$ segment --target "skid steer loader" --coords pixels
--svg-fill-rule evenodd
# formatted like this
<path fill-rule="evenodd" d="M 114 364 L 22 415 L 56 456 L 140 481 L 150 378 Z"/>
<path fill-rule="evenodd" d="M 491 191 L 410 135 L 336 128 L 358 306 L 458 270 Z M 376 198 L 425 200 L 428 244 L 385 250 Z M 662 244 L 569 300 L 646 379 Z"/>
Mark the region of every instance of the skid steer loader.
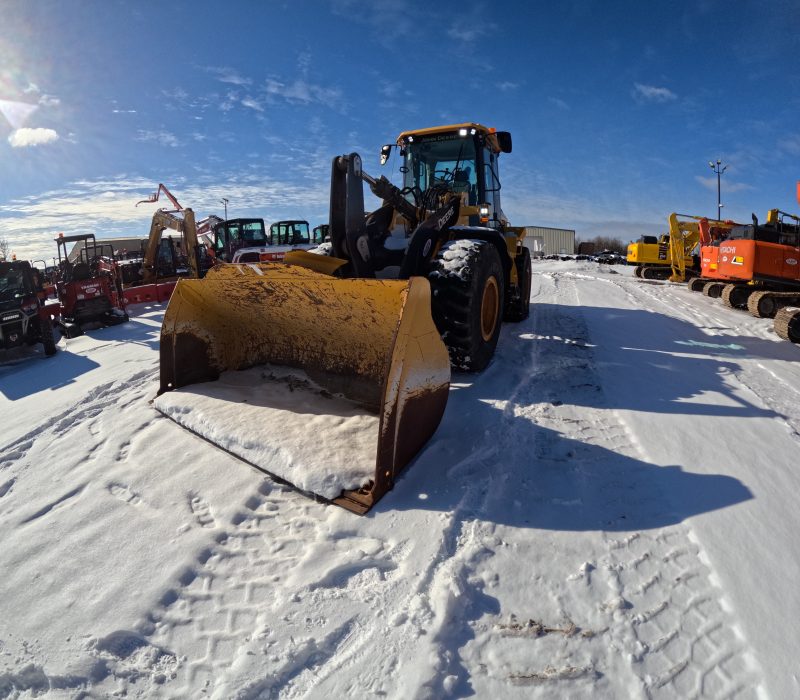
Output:
<path fill-rule="evenodd" d="M 281 480 L 362 514 L 392 487 L 398 475 L 436 431 L 446 406 L 451 368 L 480 372 L 492 359 L 503 319 L 518 321 L 528 316 L 531 290 L 531 257 L 523 244 L 524 228 L 510 228 L 500 206 L 499 154 L 511 151 L 511 136 L 474 122 L 405 132 L 382 150 L 382 163 L 396 147 L 402 159 L 403 187 L 365 173 L 357 153 L 333 158 L 330 199 L 330 255 L 299 251 L 287 253 L 285 262 L 215 266 L 204 279 L 179 281 L 164 316 L 160 351 L 160 390 L 154 406 L 182 425 Z M 364 182 L 384 204 L 367 215 L 364 206 Z"/>

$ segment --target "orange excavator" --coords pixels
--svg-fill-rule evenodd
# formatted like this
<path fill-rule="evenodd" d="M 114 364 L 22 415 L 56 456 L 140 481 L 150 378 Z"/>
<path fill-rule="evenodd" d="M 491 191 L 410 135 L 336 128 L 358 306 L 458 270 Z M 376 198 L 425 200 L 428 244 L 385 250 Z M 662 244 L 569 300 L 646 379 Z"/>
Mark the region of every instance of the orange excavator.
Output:
<path fill-rule="evenodd" d="M 739 281 L 739 278 L 730 278 L 719 273 L 719 247 L 728 237 L 732 229 L 736 224 L 732 221 L 722 221 L 700 218 L 698 222 L 700 253 L 700 275 L 688 280 L 688 286 L 691 291 L 701 291 L 706 296 L 713 298 L 720 297 L 727 281 Z"/>
<path fill-rule="evenodd" d="M 774 321 L 774 330 L 783 339 L 788 340 L 794 343 L 800 343 L 800 303 L 794 301 L 787 305 L 782 307 L 776 313 Z M 788 255 L 785 259 L 785 265 L 793 269 L 800 268 L 800 245 L 798 245 L 794 259 L 794 265 L 790 264 Z M 800 181 L 797 182 L 797 200 L 800 204 Z M 795 245 L 800 244 L 799 240 L 795 239 Z"/>
<path fill-rule="evenodd" d="M 774 209 L 769 211 L 766 223 L 759 223 L 754 214 L 752 224 L 734 226 L 725 240 L 720 243 L 718 251 L 717 270 L 718 279 L 727 280 L 720 293 L 724 302 L 733 308 L 747 308 L 753 316 L 772 318 L 783 306 L 797 306 L 800 302 L 800 217 Z"/>

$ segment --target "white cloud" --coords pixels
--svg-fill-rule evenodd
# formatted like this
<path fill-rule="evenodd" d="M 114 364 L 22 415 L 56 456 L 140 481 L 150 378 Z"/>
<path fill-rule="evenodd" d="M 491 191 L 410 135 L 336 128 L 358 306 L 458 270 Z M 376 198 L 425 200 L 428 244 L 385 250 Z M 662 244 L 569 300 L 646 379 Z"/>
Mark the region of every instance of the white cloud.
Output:
<path fill-rule="evenodd" d="M 732 193 L 754 189 L 753 186 L 747 184 L 726 179 L 723 176 L 721 188 L 723 192 Z M 717 188 L 717 177 L 715 176 L 706 177 L 700 176 L 695 176 L 695 180 L 705 187 L 707 189 L 716 192 Z"/>
<path fill-rule="evenodd" d="M 120 109 L 114 109 L 113 108 L 112 113 L 119 114 L 132 114 L 137 113 L 137 110 L 131 109 L 126 110 Z"/>
<path fill-rule="evenodd" d="M 470 42 L 476 39 L 480 35 L 481 31 L 480 29 L 457 24 L 449 28 L 447 32 L 448 36 L 453 39 L 466 42 Z"/>
<path fill-rule="evenodd" d="M 61 105 L 61 100 L 57 97 L 50 95 L 44 94 L 39 98 L 38 105 L 45 107 L 55 107 Z"/>
<path fill-rule="evenodd" d="M 22 91 L 26 94 L 37 93 L 41 92 L 40 91 L 39 86 L 32 82 L 29 82 L 28 86 Z"/>
<path fill-rule="evenodd" d="M 788 153 L 794 155 L 800 155 L 800 135 L 794 135 L 779 142 L 779 148 Z"/>
<path fill-rule="evenodd" d="M 499 83 L 498 88 L 504 92 L 516 89 L 519 87 L 519 84 L 511 81 L 506 81 Z"/>
<path fill-rule="evenodd" d="M 252 79 L 242 76 L 236 71 L 227 67 L 212 67 L 207 70 L 216 75 L 218 81 L 239 86 L 244 86 L 252 84 Z"/>
<path fill-rule="evenodd" d="M 463 9 L 452 23 L 447 31 L 447 35 L 453 40 L 466 43 L 473 42 L 479 39 L 495 33 L 499 26 L 488 19 L 491 15 L 491 11 L 484 2 L 472 3 L 470 7 Z"/>
<path fill-rule="evenodd" d="M 178 138 L 170 132 L 163 130 L 158 131 L 144 130 L 139 130 L 137 133 L 136 140 L 144 142 L 154 141 L 163 146 L 176 147 L 180 145 Z"/>
<path fill-rule="evenodd" d="M 9 135 L 8 140 L 11 146 L 15 148 L 34 147 L 54 142 L 59 139 L 58 133 L 54 129 L 40 128 L 21 128 L 14 131 Z"/>
<path fill-rule="evenodd" d="M 107 178 L 74 181 L 65 188 L 0 203 L 0 238 L 7 238 L 18 256 L 25 259 L 50 258 L 55 254 L 54 237 L 61 231 L 68 235 L 89 230 L 101 231 L 100 238 L 129 235 L 147 237 L 153 213 L 159 204 L 134 206 L 136 202 L 144 199 L 156 188 L 158 180 L 121 174 Z M 228 210 L 231 216 L 259 216 L 271 221 L 296 217 L 299 211 L 314 222 L 326 218 L 329 199 L 329 185 L 325 157 L 308 166 L 308 175 L 301 184 L 280 179 L 286 166 L 266 167 L 257 159 L 246 171 L 239 166 L 227 173 L 220 168 L 192 173 L 191 181 L 161 172 L 171 191 L 181 203 L 194 209 L 198 219 L 213 213 L 222 214 L 220 200 L 222 196 L 230 199 Z"/>
<path fill-rule="evenodd" d="M 408 0 L 394 0 L 390 2 L 364 2 L 360 0 L 331 0 L 331 8 L 333 13 L 344 17 L 349 21 L 370 25 L 373 29 L 369 36 L 381 43 L 388 44 L 402 39 L 418 30 L 418 24 L 417 19 L 418 9 L 414 8 Z"/>
<path fill-rule="evenodd" d="M 260 112 L 263 112 L 264 110 L 263 106 L 255 99 L 251 97 L 247 97 L 241 100 L 241 104 L 245 107 L 247 107 Z"/>
<path fill-rule="evenodd" d="M 268 95 L 282 98 L 290 103 L 297 103 L 308 104 L 315 102 L 331 105 L 339 102 L 342 94 L 339 90 L 314 84 L 301 79 L 294 80 L 290 85 L 271 78 L 266 81 L 265 89 Z"/>
<path fill-rule="evenodd" d="M 297 64 L 298 68 L 303 76 L 307 76 L 309 72 L 312 57 L 310 52 L 304 51 L 298 55 Z"/>
<path fill-rule="evenodd" d="M 569 110 L 570 106 L 563 100 L 559 98 L 550 96 L 552 97 L 548 97 L 548 101 L 550 102 L 560 109 L 565 110 Z"/>
<path fill-rule="evenodd" d="M 661 103 L 668 102 L 677 99 L 677 95 L 667 88 L 663 87 L 659 87 L 635 83 L 633 95 L 637 99 Z"/>

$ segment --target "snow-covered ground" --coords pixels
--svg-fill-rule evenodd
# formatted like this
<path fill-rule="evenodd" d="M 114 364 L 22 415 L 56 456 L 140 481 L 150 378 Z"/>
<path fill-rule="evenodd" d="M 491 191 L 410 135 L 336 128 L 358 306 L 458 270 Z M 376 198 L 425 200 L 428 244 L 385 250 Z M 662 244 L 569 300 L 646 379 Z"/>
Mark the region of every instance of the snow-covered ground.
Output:
<path fill-rule="evenodd" d="M 533 313 L 525 323 L 505 326 L 495 360 L 481 376 L 455 375 L 447 410 L 437 433 L 391 492 L 365 517 L 316 503 L 190 433 L 154 409 L 161 307 L 139 307 L 130 323 L 60 342 L 56 358 L 17 357 L 0 371 L 0 696 L 187 698 L 362 697 L 593 698 L 800 698 L 800 509 L 800 348 L 776 338 L 770 324 L 674 284 L 636 280 L 628 267 L 551 261 L 534 264 Z M 300 421 L 286 427 L 288 439 L 316 436 Z"/>

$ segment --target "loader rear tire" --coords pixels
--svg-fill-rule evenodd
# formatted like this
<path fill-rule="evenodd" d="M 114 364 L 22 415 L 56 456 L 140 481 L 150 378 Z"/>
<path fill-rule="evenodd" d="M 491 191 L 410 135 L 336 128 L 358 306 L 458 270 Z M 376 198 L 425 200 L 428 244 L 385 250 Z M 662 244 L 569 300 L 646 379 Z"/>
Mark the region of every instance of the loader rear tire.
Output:
<path fill-rule="evenodd" d="M 494 353 L 499 336 L 504 305 L 504 275 L 499 255 L 493 244 L 478 240 L 465 241 L 472 246 L 465 251 L 463 239 L 445 244 L 431 265 L 430 279 L 432 295 L 432 313 L 434 321 L 448 350 L 453 368 L 461 371 L 476 372 L 482 371 L 489 363 Z M 455 246 L 462 246 L 458 267 L 453 267 L 453 259 L 445 256 Z"/>
<path fill-rule="evenodd" d="M 504 320 L 512 322 L 519 322 L 527 319 L 530 313 L 530 306 L 532 275 L 532 268 L 530 254 L 528 248 L 523 247 L 521 253 L 517 255 L 514 261 L 517 273 L 519 286 L 519 295 L 515 298 L 511 300 L 505 313 Z"/>

